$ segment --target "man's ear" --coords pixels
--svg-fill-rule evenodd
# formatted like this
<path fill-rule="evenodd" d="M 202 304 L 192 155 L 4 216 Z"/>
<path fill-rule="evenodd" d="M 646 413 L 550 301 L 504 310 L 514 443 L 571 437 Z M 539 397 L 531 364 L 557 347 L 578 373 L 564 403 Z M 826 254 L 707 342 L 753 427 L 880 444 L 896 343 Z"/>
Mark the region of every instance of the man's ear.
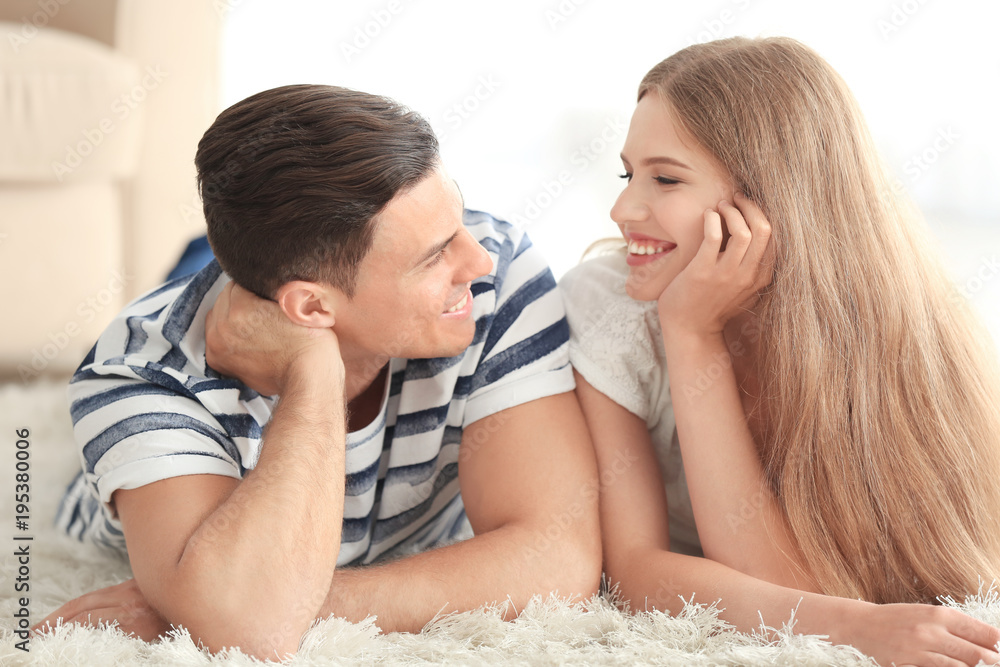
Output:
<path fill-rule="evenodd" d="M 279 306 L 292 323 L 297 325 L 316 328 L 332 328 L 335 323 L 335 306 L 337 301 L 336 290 L 330 286 L 308 281 L 292 281 L 282 285 L 275 294 L 275 299 Z"/>

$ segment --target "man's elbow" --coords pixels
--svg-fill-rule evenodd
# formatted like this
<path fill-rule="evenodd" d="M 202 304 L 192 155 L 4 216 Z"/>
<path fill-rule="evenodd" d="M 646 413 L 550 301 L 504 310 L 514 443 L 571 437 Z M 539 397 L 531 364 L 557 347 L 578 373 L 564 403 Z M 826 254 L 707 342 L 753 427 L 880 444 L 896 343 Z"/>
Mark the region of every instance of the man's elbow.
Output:
<path fill-rule="evenodd" d="M 217 591 L 208 596 L 203 589 L 180 585 L 175 588 L 158 611 L 172 624 L 186 629 L 195 643 L 206 648 L 213 654 L 226 649 L 236 648 L 246 655 L 262 660 L 284 660 L 296 654 L 302 636 L 314 621 L 315 615 L 302 608 L 290 610 L 281 608 L 280 602 L 273 605 L 251 604 L 236 591 L 227 592 Z"/>
<path fill-rule="evenodd" d="M 213 618 L 193 617 L 186 623 L 182 622 L 178 624 L 187 629 L 195 643 L 206 648 L 213 654 L 217 653 L 225 649 L 239 649 L 243 654 L 263 661 L 270 660 L 282 661 L 293 657 L 297 651 L 302 636 L 309 626 L 273 618 L 263 619 L 254 616 L 252 611 L 244 609 L 240 619 L 231 614 L 225 614 Z"/>
<path fill-rule="evenodd" d="M 580 553 L 577 565 L 567 577 L 567 584 L 572 596 L 584 600 L 591 598 L 599 593 L 602 574 L 602 568 L 600 544 L 598 540 L 596 549 L 588 548 L 584 553 Z"/>
<path fill-rule="evenodd" d="M 577 535 L 575 539 L 564 542 L 559 556 L 552 561 L 553 570 L 552 575 L 555 581 L 555 586 L 561 597 L 583 600 L 591 598 L 599 592 L 602 573 L 602 553 L 600 535 L 596 532 Z"/>

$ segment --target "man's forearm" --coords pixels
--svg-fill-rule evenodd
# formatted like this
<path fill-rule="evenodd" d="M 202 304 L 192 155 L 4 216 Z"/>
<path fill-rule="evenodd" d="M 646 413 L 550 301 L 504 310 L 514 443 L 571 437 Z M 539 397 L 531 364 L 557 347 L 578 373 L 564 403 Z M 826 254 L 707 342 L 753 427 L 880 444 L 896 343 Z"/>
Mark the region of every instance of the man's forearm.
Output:
<path fill-rule="evenodd" d="M 553 592 L 565 597 L 588 597 L 597 591 L 600 573 L 598 545 L 582 543 L 562 534 L 557 541 L 546 537 L 544 532 L 524 526 L 505 526 L 466 541 L 378 566 L 336 570 L 328 599 L 320 612 L 321 618 L 332 614 L 355 622 L 375 614 L 382 632 L 404 631 L 417 632 L 439 613 L 471 610 L 493 602 L 512 601 L 506 617 L 510 618 L 523 609 L 533 595 Z"/>
<path fill-rule="evenodd" d="M 191 537 L 176 567 L 174 581 L 183 588 L 184 596 L 169 595 L 170 608 L 160 610 L 166 618 L 204 629 L 199 633 L 204 643 L 238 644 L 260 655 L 296 649 L 299 637 L 315 617 L 329 588 L 339 548 L 344 494 L 345 411 L 342 376 L 319 367 L 293 377 L 285 389 L 266 432 L 259 461 L 256 466 L 217 509 L 205 519 Z"/>

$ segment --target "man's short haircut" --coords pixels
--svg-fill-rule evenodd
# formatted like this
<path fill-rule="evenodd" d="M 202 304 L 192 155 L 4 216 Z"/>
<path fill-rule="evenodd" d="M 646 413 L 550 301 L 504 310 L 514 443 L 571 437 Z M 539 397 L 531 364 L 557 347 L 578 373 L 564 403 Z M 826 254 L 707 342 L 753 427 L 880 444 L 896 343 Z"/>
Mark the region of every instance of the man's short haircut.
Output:
<path fill-rule="evenodd" d="M 426 119 L 388 98 L 332 86 L 292 84 L 253 95 L 222 112 L 200 140 L 195 161 L 210 243 L 220 265 L 237 284 L 265 298 L 273 298 L 281 285 L 294 280 L 328 283 L 353 297 L 358 267 L 370 247 L 380 211 L 398 194 L 415 186 L 438 166 L 439 144 Z"/>

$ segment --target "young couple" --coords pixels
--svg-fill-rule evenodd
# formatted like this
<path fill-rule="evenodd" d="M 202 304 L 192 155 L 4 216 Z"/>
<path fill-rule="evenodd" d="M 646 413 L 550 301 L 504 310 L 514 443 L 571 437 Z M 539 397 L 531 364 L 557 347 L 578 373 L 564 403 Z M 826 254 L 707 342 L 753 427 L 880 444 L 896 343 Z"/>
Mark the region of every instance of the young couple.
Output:
<path fill-rule="evenodd" d="M 720 602 L 724 619 L 745 630 L 797 616 L 796 630 L 851 644 L 885 664 L 995 663 L 1000 630 L 933 602 L 941 595 L 965 596 L 1000 575 L 1000 374 L 989 340 L 946 278 L 922 225 L 881 168 L 855 101 L 838 75 L 816 54 L 792 39 L 733 39 L 688 47 L 646 74 L 622 153 L 625 187 L 610 213 L 628 245 L 585 262 L 558 286 L 522 232 L 483 213 L 470 212 L 440 163 L 436 139 L 425 121 L 391 100 L 328 86 L 290 86 L 260 93 L 223 111 L 199 144 L 196 161 L 210 239 L 218 260 L 194 276 L 169 283 L 132 303 L 107 330 L 71 381 L 72 413 L 85 468 L 66 496 L 58 520 L 69 533 L 128 553 L 136 579 L 70 601 L 43 622 L 113 620 L 148 640 L 179 624 L 212 650 L 234 645 L 262 658 L 290 655 L 313 620 L 332 614 L 358 620 L 375 613 L 383 631 L 417 631 L 440 610 L 463 610 L 509 598 L 518 609 L 535 593 L 587 597 L 597 592 L 602 570 L 632 609 L 679 609 L 683 598 Z"/>

